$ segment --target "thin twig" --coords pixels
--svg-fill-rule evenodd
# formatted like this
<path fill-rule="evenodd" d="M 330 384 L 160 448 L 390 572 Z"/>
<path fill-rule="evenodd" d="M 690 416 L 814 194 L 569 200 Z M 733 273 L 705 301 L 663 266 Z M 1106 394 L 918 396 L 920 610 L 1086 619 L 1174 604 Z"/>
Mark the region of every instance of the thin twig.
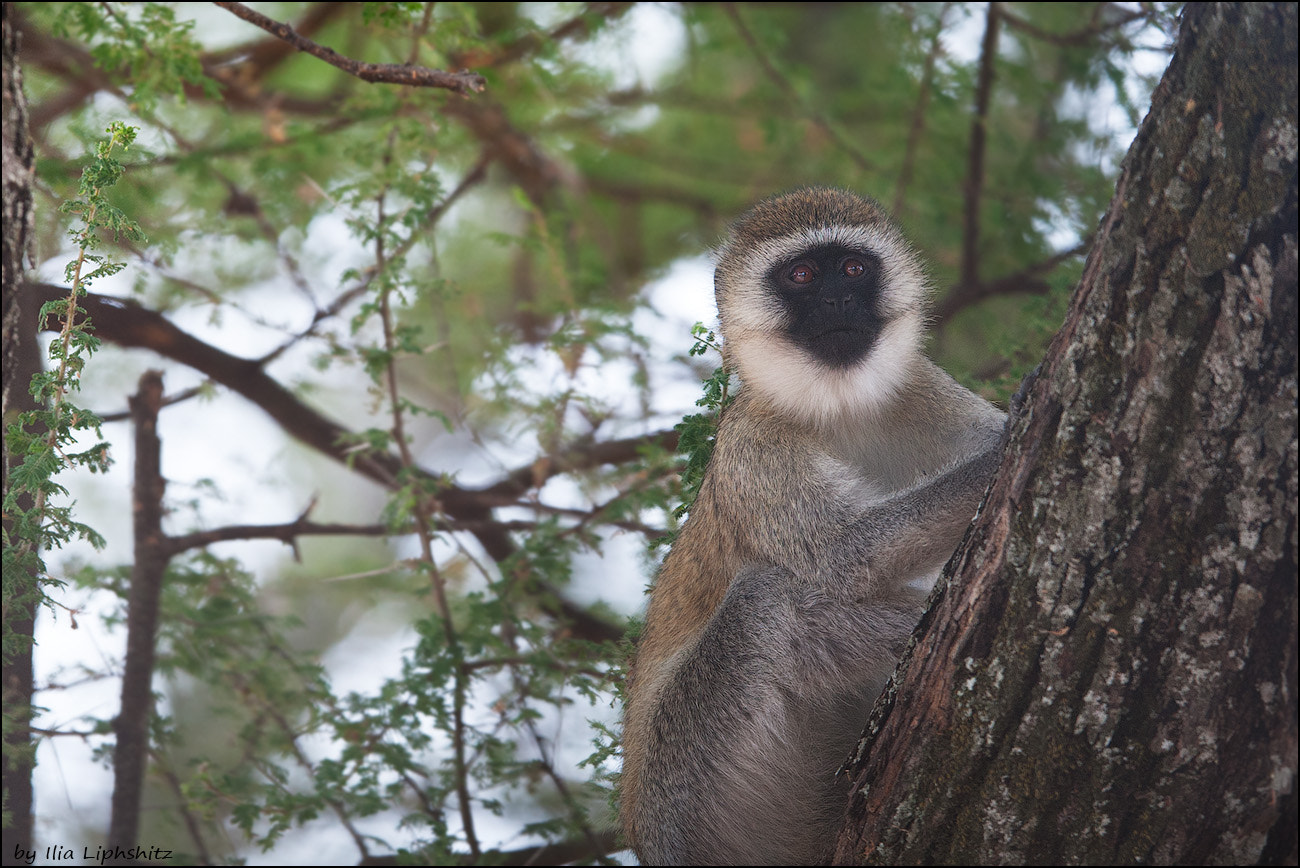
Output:
<path fill-rule="evenodd" d="M 165 407 L 180 403 L 202 394 L 210 387 L 210 381 L 198 386 L 191 387 L 164 399 L 161 403 L 161 407 Z M 130 409 L 97 415 L 102 423 L 108 423 L 131 420 L 132 415 Z"/>
<path fill-rule="evenodd" d="M 218 6 L 226 9 L 242 19 L 263 29 L 297 48 L 367 82 L 401 84 L 412 86 L 448 89 L 461 94 L 478 93 L 486 90 L 486 81 L 481 75 L 467 71 L 453 73 L 407 64 L 378 64 L 353 60 L 300 35 L 289 25 L 269 18 L 239 2 L 216 2 Z"/>
<path fill-rule="evenodd" d="M 432 229 L 452 205 L 471 188 L 484 180 L 491 159 L 487 154 L 483 154 L 454 190 L 429 210 L 420 226 L 395 248 L 389 257 L 405 255 L 415 243 L 428 237 Z M 320 323 L 337 315 L 345 308 L 369 290 L 378 271 L 371 269 L 359 283 L 343 292 L 323 309 L 317 310 L 307 328 L 257 360 L 259 365 L 264 365 L 276 359 L 302 340 L 314 334 Z"/>
<path fill-rule="evenodd" d="M 151 751 L 151 755 L 160 769 L 161 775 L 172 792 L 176 809 L 181 816 L 192 843 L 196 850 L 198 864 L 206 866 L 214 863 L 204 840 L 198 818 L 191 809 L 181 782 L 172 768 L 166 764 L 158 753 Z"/>
<path fill-rule="evenodd" d="M 477 859 L 481 852 L 475 829 L 472 804 L 469 790 L 464 711 L 467 700 L 469 675 L 464 666 L 465 658 L 451 614 L 445 579 L 439 569 L 432 549 L 434 504 L 425 482 L 417 477 L 410 482 L 415 486 L 413 509 L 423 564 L 429 573 L 436 606 L 443 623 L 443 632 L 448 652 L 453 662 L 453 722 L 452 733 L 455 785 L 462 827 L 472 856 Z M 380 290 L 380 314 L 386 358 L 385 378 L 393 422 L 392 434 L 398 448 L 403 468 L 418 471 L 418 465 L 407 441 L 396 369 L 397 350 L 391 305 L 392 284 L 386 280 Z M 377 194 L 377 211 L 375 241 L 376 275 L 383 275 L 388 265 L 384 245 L 386 188 Z M 383 163 L 391 163 L 394 135 L 390 133 Z"/>
<path fill-rule="evenodd" d="M 1090 236 L 1074 247 L 1057 253 L 1046 259 L 1004 277 L 971 285 L 960 284 L 953 288 L 934 309 L 932 316 L 935 323 L 940 325 L 950 320 L 960 311 L 991 297 L 1016 294 L 1044 294 L 1051 288 L 1038 275 L 1051 271 L 1067 259 L 1085 253 L 1093 244 Z"/>
<path fill-rule="evenodd" d="M 548 32 L 532 31 L 506 45 L 494 50 L 476 46 L 469 51 L 459 53 L 452 56 L 454 63 L 470 62 L 472 66 L 497 68 L 521 59 L 535 52 L 551 42 L 559 42 L 570 37 L 586 36 L 592 31 L 592 21 L 598 18 L 612 19 L 622 15 L 635 4 L 630 2 L 596 2 L 587 4 L 579 14 Z"/>

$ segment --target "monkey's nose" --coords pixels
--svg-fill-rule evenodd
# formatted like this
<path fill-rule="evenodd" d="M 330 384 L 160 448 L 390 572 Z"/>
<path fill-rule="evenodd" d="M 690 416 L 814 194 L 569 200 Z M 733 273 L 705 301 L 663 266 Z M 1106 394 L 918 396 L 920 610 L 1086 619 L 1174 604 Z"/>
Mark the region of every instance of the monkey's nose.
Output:
<path fill-rule="evenodd" d="M 854 297 L 850 294 L 839 297 L 827 297 L 823 299 L 824 303 L 833 307 L 836 311 L 841 313 L 845 311 L 854 304 Z"/>

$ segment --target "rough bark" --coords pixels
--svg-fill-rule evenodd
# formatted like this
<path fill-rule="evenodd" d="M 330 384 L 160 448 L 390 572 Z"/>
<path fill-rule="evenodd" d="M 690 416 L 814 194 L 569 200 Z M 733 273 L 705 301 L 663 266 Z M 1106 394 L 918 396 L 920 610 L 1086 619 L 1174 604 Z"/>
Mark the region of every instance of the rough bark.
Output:
<path fill-rule="evenodd" d="M 854 792 L 836 863 L 1092 863 L 1293 863 L 1297 857 L 1297 508 L 1296 6 L 1292 4 L 1206 4 L 1187 8 L 1171 65 L 1121 172 L 1118 189 L 1063 327 L 1046 358 L 983 510 L 953 565 L 954 575 L 928 614 L 891 690 L 875 709 L 852 769 Z"/>
<path fill-rule="evenodd" d="M 33 149 L 28 130 L 27 107 L 22 87 L 21 70 L 17 62 L 18 34 L 10 27 L 8 3 L 4 7 L 3 34 L 3 161 L 3 247 L 0 301 L 3 335 L 0 344 L 0 374 L 2 385 L 0 395 L 6 415 L 16 393 L 26 392 L 26 383 L 18 383 L 19 319 L 19 289 L 32 226 L 32 195 Z"/>
<path fill-rule="evenodd" d="M 0 266 L 0 357 L 0 406 L 4 407 L 0 432 L 6 431 L 12 415 L 35 407 L 26 387 L 40 363 L 35 338 L 36 311 L 20 303 L 21 278 L 31 236 L 33 151 L 28 130 L 27 107 L 17 58 L 18 36 L 10 22 L 10 4 L 5 3 L 3 26 L 3 172 L 2 218 L 3 249 Z M 33 668 L 31 642 L 34 626 L 33 577 L 26 575 L 6 575 L 4 582 L 5 632 L 18 637 L 23 646 L 4 655 L 2 682 L 6 724 L 4 737 L 3 768 L 5 865 L 17 848 L 30 851 L 33 831 L 33 798 L 31 778 L 34 747 L 27 729 L 33 690 Z M 0 490 L 9 491 L 7 442 L 0 444 Z"/>

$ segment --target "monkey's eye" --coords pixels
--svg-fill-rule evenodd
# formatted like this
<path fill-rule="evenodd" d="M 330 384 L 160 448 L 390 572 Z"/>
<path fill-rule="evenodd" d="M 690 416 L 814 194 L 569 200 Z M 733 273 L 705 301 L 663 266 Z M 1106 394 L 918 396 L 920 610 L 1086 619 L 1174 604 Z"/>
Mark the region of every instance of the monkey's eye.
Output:
<path fill-rule="evenodd" d="M 802 285 L 806 285 L 811 283 L 815 280 L 817 275 L 816 270 L 812 265 L 806 262 L 799 262 L 792 266 L 787 276 L 788 280 L 795 284 Z"/>
<path fill-rule="evenodd" d="M 861 260 L 849 258 L 841 266 L 843 272 L 846 276 L 855 277 L 862 276 L 866 270 L 865 264 Z"/>

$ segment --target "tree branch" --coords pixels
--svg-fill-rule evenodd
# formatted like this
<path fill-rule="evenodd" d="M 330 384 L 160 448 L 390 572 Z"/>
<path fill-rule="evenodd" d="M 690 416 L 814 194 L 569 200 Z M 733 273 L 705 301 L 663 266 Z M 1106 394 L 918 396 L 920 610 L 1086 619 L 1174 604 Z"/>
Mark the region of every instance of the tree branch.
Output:
<path fill-rule="evenodd" d="M 658 448 L 672 453 L 676 450 L 679 436 L 676 430 L 668 429 L 637 437 L 584 444 L 571 448 L 558 455 L 545 457 L 509 472 L 504 479 L 480 491 L 485 498 L 493 498 L 494 503 L 511 503 L 527 491 L 539 487 L 554 476 L 579 470 L 586 470 L 608 464 L 619 464 L 636 459 L 645 448 Z"/>
<path fill-rule="evenodd" d="M 1058 34 L 1051 33 L 1005 9 L 1001 13 L 1003 19 L 1010 27 L 1038 39 L 1060 46 L 1076 46 L 1089 44 L 1095 37 L 1136 20 L 1152 17 L 1150 11 L 1143 8 L 1133 10 L 1121 10 L 1122 14 L 1115 20 L 1103 23 L 1095 21 L 1087 27 L 1066 33 Z M 1099 16 L 1105 8 L 1115 8 L 1113 4 L 1098 4 L 1094 9 L 1094 17 Z"/>
<path fill-rule="evenodd" d="M 160 469 L 161 443 L 156 430 L 163 392 L 162 373 L 150 369 L 140 377 L 138 394 L 130 399 L 135 427 L 135 465 L 133 491 L 134 560 L 128 597 L 127 644 L 119 713 L 115 721 L 114 782 L 109 840 L 115 846 L 129 848 L 137 842 L 144 775 L 149 753 L 149 727 L 153 706 L 152 680 L 157 626 L 164 571 L 169 560 L 162 528 L 164 482 Z"/>
<path fill-rule="evenodd" d="M 459 53 L 454 56 L 454 62 L 461 65 L 500 67 L 523 58 L 537 51 L 549 41 L 556 42 L 572 37 L 586 36 L 591 32 L 593 18 L 615 19 L 629 10 L 634 4 L 630 2 L 595 2 L 587 4 L 583 12 L 545 34 L 536 31 L 528 33 L 496 51 L 484 54 L 480 51 Z"/>
<path fill-rule="evenodd" d="M 566 173 L 563 167 L 544 153 L 534 140 L 513 124 L 501 105 L 486 101 L 449 101 L 443 108 L 444 113 L 459 120 L 482 145 L 484 153 L 500 163 L 519 185 L 535 205 L 541 207 L 552 189 L 565 178 Z"/>
<path fill-rule="evenodd" d="M 961 311 L 989 298 L 1006 295 L 1023 294 L 1042 295 L 1050 289 L 1049 285 L 1038 276 L 1052 270 L 1069 258 L 1085 253 L 1093 245 L 1090 237 L 1073 247 L 1004 277 L 971 285 L 959 284 L 950 291 L 935 308 L 932 315 L 935 323 L 941 325 L 949 321 Z"/>
<path fill-rule="evenodd" d="M 418 230 L 412 232 L 406 241 L 397 248 L 396 254 L 405 254 L 417 240 L 430 234 L 433 228 L 452 205 L 470 189 L 485 179 L 490 158 L 485 152 L 451 192 L 427 212 Z M 365 278 L 341 293 L 325 308 L 316 310 L 308 327 L 287 340 L 278 347 L 257 360 L 258 364 L 263 366 L 277 358 L 304 338 L 314 333 L 318 325 L 324 320 L 337 315 L 346 307 L 370 290 L 376 271 L 371 270 Z"/>
<path fill-rule="evenodd" d="M 453 73 L 406 64 L 372 63 L 353 60 L 300 35 L 288 24 L 275 21 L 238 2 L 215 2 L 217 6 L 224 8 L 244 20 L 269 32 L 300 50 L 367 82 L 401 84 L 410 86 L 444 88 L 461 94 L 478 93 L 486 90 L 486 81 L 480 74 L 464 71 Z"/>
<path fill-rule="evenodd" d="M 301 560 L 298 556 L 297 538 L 301 536 L 386 536 L 394 531 L 383 524 L 359 525 L 332 523 L 321 523 L 306 521 L 305 516 L 293 522 L 276 525 L 232 525 L 167 538 L 165 550 L 173 554 L 225 541 L 264 539 L 280 541 L 294 548 L 295 560 Z"/>
<path fill-rule="evenodd" d="M 204 55 L 202 59 L 206 73 L 213 76 L 215 69 L 238 61 L 242 75 L 246 75 L 256 81 L 263 79 L 266 75 L 295 54 L 295 46 L 279 38 L 258 37 L 257 39 Z M 318 2 L 311 6 L 294 29 L 299 36 L 308 37 L 318 32 L 327 24 L 349 9 L 349 4 L 336 2 Z"/>
<path fill-rule="evenodd" d="M 388 488 L 395 487 L 401 460 L 388 453 L 353 450 L 348 444 L 356 442 L 354 433 L 320 414 L 265 372 L 257 362 L 233 356 L 184 332 L 160 314 L 133 301 L 89 293 L 78 301 L 93 322 L 97 336 L 120 346 L 146 348 L 191 367 L 249 400 L 269 414 L 287 434 Z M 506 525 L 492 520 L 492 510 L 512 488 L 474 490 L 443 482 L 437 498 L 446 514 L 471 532 L 494 561 L 502 561 L 516 550 Z M 576 469 L 598 466 L 614 456 L 635 456 L 635 443 L 670 442 L 671 431 L 657 435 L 570 450 L 553 459 L 558 466 Z M 584 638 L 597 641 L 621 639 L 624 630 L 555 595 L 557 602 L 547 610 L 568 622 Z M 24 284 L 24 291 L 31 293 L 36 306 L 68 294 L 64 288 L 48 284 Z M 513 471 L 506 479 L 521 479 L 530 467 Z M 57 329 L 58 321 L 49 321 L 43 327 Z"/>
<path fill-rule="evenodd" d="M 208 384 L 201 384 L 163 398 L 162 406 L 165 407 L 180 403 L 203 394 Z M 131 409 L 120 411 L 108 413 L 98 413 L 101 423 L 127 421 L 132 418 Z"/>

